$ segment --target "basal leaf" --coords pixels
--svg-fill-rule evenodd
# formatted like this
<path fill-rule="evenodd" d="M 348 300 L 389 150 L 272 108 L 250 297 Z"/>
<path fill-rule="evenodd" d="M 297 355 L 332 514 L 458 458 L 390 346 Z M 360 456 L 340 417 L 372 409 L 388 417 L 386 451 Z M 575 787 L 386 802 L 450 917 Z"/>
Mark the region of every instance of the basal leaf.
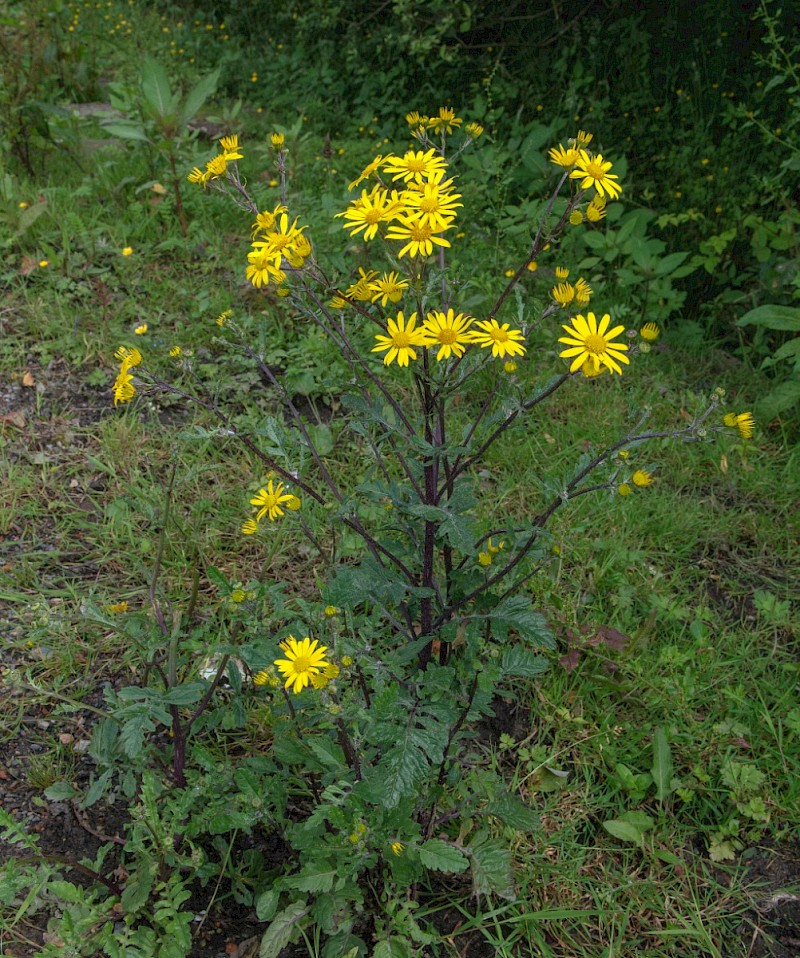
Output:
<path fill-rule="evenodd" d="M 447 873 L 460 873 L 469 867 L 469 862 L 462 852 L 449 843 L 436 839 L 432 839 L 427 841 L 419 847 L 420 860 L 426 868 Z"/>

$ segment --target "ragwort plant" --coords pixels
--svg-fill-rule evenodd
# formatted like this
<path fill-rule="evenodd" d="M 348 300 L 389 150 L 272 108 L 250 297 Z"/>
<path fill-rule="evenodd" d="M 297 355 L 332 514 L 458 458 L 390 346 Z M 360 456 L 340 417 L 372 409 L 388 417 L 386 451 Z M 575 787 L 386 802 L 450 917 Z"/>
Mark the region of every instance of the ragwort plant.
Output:
<path fill-rule="evenodd" d="M 249 281 L 295 322 L 314 326 L 350 372 L 340 401 L 350 413 L 335 441 L 330 425 L 308 421 L 279 372 L 254 347 L 251 323 L 228 309 L 215 320 L 232 355 L 255 364 L 283 406 L 284 416 L 266 418 L 257 434 L 243 432 L 178 345 L 169 352 L 182 378 L 173 382 L 149 367 L 138 347 L 121 346 L 113 402 L 127 404 L 138 392 L 166 392 L 199 406 L 219 421 L 219 435 L 240 441 L 265 471 L 240 531 L 268 542 L 276 523 L 294 522 L 323 568 L 320 600 L 285 595 L 287 583 L 253 583 L 251 596 L 215 571 L 212 578 L 224 591 L 241 593 L 242 618 L 211 679 L 197 681 L 197 651 L 181 657 L 179 632 L 171 630 L 150 590 L 168 666 L 156 668 L 167 695 L 138 740 L 160 725 L 171 729 L 172 786 L 205 797 L 183 835 L 197 835 L 210 806 L 227 805 L 229 830 L 276 832 L 295 852 L 282 870 L 251 879 L 250 895 L 260 919 L 269 923 L 259 953 L 269 957 L 300 936 L 326 942 L 323 955 L 409 955 L 435 939 L 415 918 L 416 898 L 433 873 L 469 873 L 474 895 L 515 896 L 512 857 L 502 829 L 536 830 L 537 817 L 479 757 L 480 724 L 502 697 L 546 669 L 554 637 L 528 586 L 552 553 L 546 527 L 553 514 L 581 496 L 637 496 L 655 481 L 652 472 L 636 463 L 636 452 L 649 439 L 703 440 L 725 426 L 752 435 L 752 415 L 732 412 L 719 421 L 717 393 L 681 429 L 645 430 L 646 411 L 615 442 L 582 454 L 567 476 L 530 478 L 545 503 L 531 519 L 506 517 L 477 494 L 475 474 L 486 452 L 497 442 L 512 450 L 515 428 L 540 428 L 543 405 L 559 391 L 622 375 L 659 334 L 654 323 L 633 332 L 590 310 L 591 286 L 560 266 L 547 303 L 529 309 L 521 293 L 523 280 L 566 230 L 597 226 L 623 191 L 609 161 L 590 149 L 592 135 L 583 132 L 549 152 L 559 177 L 531 229 L 531 244 L 480 319 L 460 309 L 450 256 L 463 204 L 451 167 L 484 131 L 443 107 L 436 116 L 408 115 L 414 146 L 402 153 L 377 156 L 349 186 L 355 196 L 338 215 L 353 241 L 363 245 L 363 266 L 345 283 L 325 270 L 290 195 L 283 134 L 271 137 L 280 196 L 264 206 L 239 170 L 247 152 L 235 135 L 221 139 L 222 152 L 189 174 L 189 180 L 236 203 L 252 220 L 252 242 L 243 267 Z M 243 760 L 231 775 L 213 777 L 202 747 L 189 743 L 187 730 L 204 728 L 203 713 L 233 654 L 242 668 L 228 671 L 237 695 L 264 702 L 272 744 L 266 754 Z M 554 318 L 561 319 L 562 370 L 530 369 L 531 333 L 542 334 Z M 362 464 L 357 476 L 335 465 L 336 445 L 347 442 Z M 179 674 L 193 675 L 192 694 L 175 693 Z M 503 321 L 502 312 L 517 301 L 518 322 Z M 119 692 L 126 702 L 143 701 L 144 690 Z M 342 550 L 345 530 L 362 548 Z M 269 599 L 270 617 L 264 623 L 259 596 Z"/>

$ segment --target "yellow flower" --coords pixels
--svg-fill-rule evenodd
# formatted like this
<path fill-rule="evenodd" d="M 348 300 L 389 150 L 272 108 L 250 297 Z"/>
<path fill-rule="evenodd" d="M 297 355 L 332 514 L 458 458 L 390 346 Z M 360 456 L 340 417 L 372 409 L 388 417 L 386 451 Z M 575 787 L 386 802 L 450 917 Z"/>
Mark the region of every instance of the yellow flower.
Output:
<path fill-rule="evenodd" d="M 49 264 L 49 260 L 45 258 L 43 258 L 38 262 L 38 266 L 41 268 L 45 268 L 50 265 Z"/>
<path fill-rule="evenodd" d="M 338 665 L 331 663 L 327 663 L 323 669 L 322 673 L 317 675 L 310 675 L 311 683 L 314 688 L 318 690 L 325 687 L 330 681 L 338 677 L 340 671 Z"/>
<path fill-rule="evenodd" d="M 217 326 L 222 327 L 226 324 L 227 320 L 233 315 L 233 309 L 226 309 L 216 318 L 215 322 Z"/>
<path fill-rule="evenodd" d="M 575 287 L 569 283 L 560 283 L 552 288 L 551 293 L 554 299 L 561 307 L 565 309 L 572 303 L 575 298 L 576 292 Z"/>
<path fill-rule="evenodd" d="M 123 366 L 127 369 L 141 364 L 142 360 L 142 356 L 140 352 L 137 348 L 133 347 L 120 346 L 115 353 L 115 358 L 119 360 Z"/>
<path fill-rule="evenodd" d="M 593 134 L 584 132 L 585 131 L 580 130 L 576 138 L 576 143 L 577 147 L 581 148 L 589 144 L 593 138 Z"/>
<path fill-rule="evenodd" d="M 370 351 L 375 352 L 387 351 L 383 364 L 388 365 L 396 360 L 399 366 L 407 366 L 410 359 L 416 359 L 416 353 L 412 347 L 417 347 L 425 345 L 425 332 L 424 328 L 415 329 L 418 314 L 414 311 L 406 321 L 404 314 L 401 310 L 395 319 L 389 319 L 387 325 L 387 336 L 378 335 L 374 336 L 378 344 Z"/>
<path fill-rule="evenodd" d="M 562 280 L 566 280 L 569 276 L 570 271 L 569 268 L 558 266 L 555 270 L 555 275 L 557 279 Z"/>
<path fill-rule="evenodd" d="M 253 239 L 260 232 L 267 232 L 272 230 L 278 217 L 282 214 L 288 212 L 288 207 L 279 204 L 271 211 L 265 211 L 257 213 L 256 222 L 251 225 Z"/>
<path fill-rule="evenodd" d="M 129 372 L 124 363 L 112 387 L 112 393 L 115 406 L 121 403 L 125 403 L 132 400 L 136 391 L 133 382 L 133 377 Z"/>
<path fill-rule="evenodd" d="M 346 655 L 341 658 L 341 662 L 342 666 L 346 668 L 351 666 L 353 663 L 352 657 Z"/>
<path fill-rule="evenodd" d="M 437 171 L 446 169 L 446 162 L 443 157 L 436 155 L 436 150 L 432 148 L 426 152 L 420 151 L 408 151 L 401 157 L 389 156 L 384 164 L 384 169 L 392 175 L 393 180 L 401 180 L 406 183 L 413 182 L 420 183 Z"/>
<path fill-rule="evenodd" d="M 628 496 L 633 492 L 631 487 L 628 483 L 624 483 L 619 485 L 617 490 L 619 495 L 624 497 Z"/>
<path fill-rule="evenodd" d="M 285 141 L 284 134 L 279 132 L 271 134 L 271 143 L 274 149 L 281 150 L 284 146 Z"/>
<path fill-rule="evenodd" d="M 579 158 L 578 150 L 574 148 L 566 149 L 561 144 L 556 148 L 552 148 L 548 151 L 551 162 L 566 169 L 570 169 L 574 167 Z"/>
<path fill-rule="evenodd" d="M 472 340 L 483 348 L 492 348 L 492 355 L 502 359 L 507 355 L 511 356 L 524 355 L 525 347 L 521 344 L 524 340 L 524 334 L 519 330 L 510 328 L 507 322 L 501 327 L 493 317 L 487 321 L 480 321 L 475 324 L 482 330 L 472 332 Z"/>
<path fill-rule="evenodd" d="M 579 210 L 573 210 L 569 217 L 569 223 L 574 226 L 581 225 L 584 218 L 583 213 Z"/>
<path fill-rule="evenodd" d="M 128 611 L 128 601 L 121 601 L 121 602 L 109 605 L 106 607 L 106 611 L 113 614 L 117 614 L 124 613 Z"/>
<path fill-rule="evenodd" d="M 476 139 L 482 135 L 484 131 L 484 129 L 482 125 L 476 122 L 471 122 L 464 128 L 467 134 L 474 139 Z"/>
<path fill-rule="evenodd" d="M 365 271 L 362 267 L 358 267 L 359 277 L 357 281 L 346 289 L 345 293 L 348 298 L 363 302 L 369 302 L 373 300 L 372 282 L 377 273 L 376 271 L 372 270 Z"/>
<path fill-rule="evenodd" d="M 401 258 L 408 252 L 412 258 L 419 255 L 430 256 L 435 246 L 450 248 L 451 244 L 431 228 L 430 224 L 424 224 L 409 216 L 402 216 L 397 218 L 397 222 L 390 224 L 386 239 L 406 241 L 406 245 L 401 248 L 397 255 Z M 444 227 L 439 232 L 452 228 L 449 224 Z"/>
<path fill-rule="evenodd" d="M 505 362 L 503 367 L 504 371 L 508 374 L 512 374 L 518 369 L 518 364 L 512 360 L 510 360 Z"/>
<path fill-rule="evenodd" d="M 742 438 L 747 439 L 751 438 L 754 432 L 755 425 L 755 421 L 752 413 L 748 411 L 741 414 L 729 413 L 725 415 L 723 421 L 726 426 L 737 428 Z"/>
<path fill-rule="evenodd" d="M 608 330 L 611 321 L 610 314 L 604 314 L 599 324 L 594 313 L 589 312 L 586 317 L 580 314 L 571 318 L 571 326 L 561 326 L 569 336 L 559 338 L 559 342 L 569 347 L 560 353 L 561 358 L 571 358 L 570 372 L 574 372 L 581 368 L 587 360 L 591 361 L 595 371 L 599 371 L 601 365 L 605 366 L 611 371 L 621 374 L 620 361 L 627 364 L 631 361 L 624 354 L 628 349 L 627 344 L 610 342 L 626 329 L 622 324 Z"/>
<path fill-rule="evenodd" d="M 426 126 L 437 134 L 443 129 L 448 135 L 452 133 L 454 128 L 460 127 L 463 121 L 461 118 L 456 117 L 454 109 L 447 107 L 441 107 L 438 116 L 430 117 Z"/>
<path fill-rule="evenodd" d="M 380 167 L 384 159 L 383 155 L 378 155 L 366 166 L 355 180 L 349 184 L 348 189 L 351 191 L 357 187 L 360 183 L 369 178 L 380 169 Z"/>
<path fill-rule="evenodd" d="M 400 856 L 404 853 L 405 849 L 404 843 L 397 841 L 393 841 L 390 845 L 391 850 L 395 856 Z"/>
<path fill-rule="evenodd" d="M 291 634 L 281 644 L 287 658 L 275 660 L 274 664 L 285 678 L 285 689 L 291 688 L 295 694 L 300 693 L 311 681 L 313 676 L 319 676 L 332 665 L 325 658 L 327 647 L 319 645 L 318 641 L 306 637 L 299 643 Z"/>
<path fill-rule="evenodd" d="M 426 125 L 428 121 L 428 117 L 420 114 L 416 111 L 412 111 L 406 115 L 405 119 L 409 126 L 414 130 Z"/>
<path fill-rule="evenodd" d="M 385 273 L 379 278 L 370 282 L 368 285 L 369 289 L 372 293 L 372 302 L 376 302 L 380 301 L 381 306 L 385 308 L 388 302 L 397 303 L 402 299 L 403 291 L 407 288 L 409 284 L 407 280 L 399 278 L 399 274 L 395 271 L 389 273 Z"/>
<path fill-rule="evenodd" d="M 618 175 L 608 173 L 612 166 L 611 162 L 604 161 L 602 155 L 593 156 L 581 148 L 576 165 L 576 169 L 570 174 L 570 178 L 580 180 L 580 188 L 585 189 L 593 186 L 601 196 L 608 194 L 612 199 L 616 199 L 622 192 L 622 187 L 617 183 Z"/>
<path fill-rule="evenodd" d="M 648 322 L 639 331 L 640 336 L 647 341 L 651 342 L 658 338 L 660 330 L 657 324 L 653 322 Z"/>
<path fill-rule="evenodd" d="M 324 609 L 324 615 L 327 617 L 334 617 L 339 613 L 339 609 L 333 605 L 327 605 Z"/>
<path fill-rule="evenodd" d="M 235 604 L 240 604 L 244 602 L 246 597 L 246 594 L 244 590 L 240 588 L 236 588 L 231 594 L 229 599 Z"/>
<path fill-rule="evenodd" d="M 176 345 L 169 350 L 169 356 L 173 358 L 179 358 L 182 354 L 182 350 L 180 346 Z"/>
<path fill-rule="evenodd" d="M 632 478 L 634 485 L 644 488 L 652 484 L 654 480 L 651 474 L 645 470 L 638 469 L 633 473 Z"/>
<path fill-rule="evenodd" d="M 343 224 L 343 228 L 351 231 L 350 235 L 354 237 L 363 230 L 365 242 L 373 239 L 377 234 L 379 224 L 387 222 L 394 218 L 404 207 L 395 191 L 390 192 L 378 184 L 369 193 L 364 188 L 360 197 L 351 203 L 347 210 L 335 215 L 344 217 L 348 222 Z"/>
<path fill-rule="evenodd" d="M 122 249 L 121 254 L 124 257 L 132 256 L 133 252 L 133 248 L 129 246 L 126 246 Z"/>
<path fill-rule="evenodd" d="M 580 278 L 574 283 L 575 295 L 575 302 L 577 306 L 583 307 L 589 303 L 592 292 L 591 288 L 584 278 Z"/>
<path fill-rule="evenodd" d="M 21 201 L 17 204 L 19 209 L 23 210 L 29 207 L 30 206 L 29 202 L 25 201 Z"/>
<path fill-rule="evenodd" d="M 209 178 L 216 178 L 222 175 L 226 172 L 227 164 L 227 159 L 225 154 L 220 154 L 206 163 L 206 172 Z"/>
<path fill-rule="evenodd" d="M 417 184 L 403 194 L 406 216 L 428 226 L 436 233 L 449 228 L 456 216 L 456 208 L 464 206 L 457 201 L 462 195 L 450 192 L 453 179 L 443 181 L 444 171 L 437 171 L 428 177 L 427 182 Z"/>
<path fill-rule="evenodd" d="M 210 176 L 209 172 L 205 172 L 196 167 L 194 167 L 187 176 L 187 178 L 190 182 L 205 186 Z"/>
<path fill-rule="evenodd" d="M 239 151 L 238 134 L 222 137 L 219 142 L 224 151 L 223 155 L 226 162 L 238 160 L 243 156 Z"/>
<path fill-rule="evenodd" d="M 466 344 L 472 343 L 472 335 L 469 330 L 473 319 L 462 313 L 455 315 L 453 309 L 449 308 L 446 314 L 441 311 L 435 311 L 428 313 L 423 325 L 425 335 L 424 346 L 438 346 L 437 360 L 449 359 L 452 354 L 459 358 L 464 354 Z"/>
<path fill-rule="evenodd" d="M 527 269 L 531 272 L 535 272 L 538 268 L 538 263 L 535 261 L 530 261 L 532 262 L 528 263 Z"/>
<path fill-rule="evenodd" d="M 143 335 L 147 333 L 148 329 L 148 325 L 146 322 L 135 327 L 134 332 L 137 335 Z"/>
<path fill-rule="evenodd" d="M 292 509 L 299 508 L 299 499 L 291 494 L 284 492 L 284 485 L 281 481 L 274 484 L 271 479 L 266 488 L 261 488 L 254 498 L 250 499 L 250 504 L 258 508 L 255 520 L 258 524 L 266 515 L 271 522 L 284 515 L 283 504 Z"/>
<path fill-rule="evenodd" d="M 597 222 L 606 216 L 606 200 L 598 194 L 592 200 L 586 210 L 586 219 L 590 222 Z"/>

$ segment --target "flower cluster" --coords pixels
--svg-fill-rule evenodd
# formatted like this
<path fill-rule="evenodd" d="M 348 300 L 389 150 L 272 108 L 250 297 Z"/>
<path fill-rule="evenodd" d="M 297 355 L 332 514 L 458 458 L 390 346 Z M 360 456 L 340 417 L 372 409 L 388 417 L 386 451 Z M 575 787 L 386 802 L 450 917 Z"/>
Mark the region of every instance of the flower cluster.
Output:
<path fill-rule="evenodd" d="M 454 191 L 454 180 L 447 177 L 447 162 L 435 149 L 408 151 L 401 157 L 392 155 L 376 157 L 351 185 L 351 189 L 374 176 L 379 180 L 369 189 L 363 188 L 360 196 L 351 202 L 347 209 L 336 215 L 345 219 L 343 228 L 349 230 L 352 237 L 360 235 L 368 242 L 380 235 L 402 244 L 397 254 L 400 259 L 407 254 L 411 257 L 430 256 L 436 247 L 449 247 L 450 243 L 442 234 L 453 228 L 462 195 Z M 402 189 L 394 188 L 395 183 Z"/>
<path fill-rule="evenodd" d="M 587 218 L 594 221 L 601 218 L 605 205 L 606 194 L 611 199 L 617 199 L 622 191 L 617 175 L 610 173 L 612 162 L 603 159 L 602 154 L 595 154 L 585 149 L 594 137 L 580 130 L 576 138 L 570 139 L 568 149 L 561 145 L 549 150 L 550 161 L 568 171 L 569 178 L 579 181 L 579 187 L 583 190 L 594 188 L 597 198 L 603 203 L 596 203 L 592 216 Z"/>
<path fill-rule="evenodd" d="M 133 376 L 129 371 L 142 363 L 142 356 L 138 349 L 131 347 L 120 346 L 115 353 L 115 358 L 120 361 L 120 370 L 113 385 L 112 390 L 115 405 L 131 401 L 135 395 L 136 389 L 133 383 Z"/>
<path fill-rule="evenodd" d="M 286 266 L 296 269 L 302 268 L 305 260 L 311 253 L 311 244 L 303 232 L 306 227 L 298 227 L 296 218 L 290 223 L 286 206 L 278 205 L 271 211 L 259 212 L 253 227 L 253 239 L 251 251 L 248 255 L 248 265 L 246 275 L 253 285 L 259 288 L 273 282 L 277 287 L 286 281 Z"/>
<path fill-rule="evenodd" d="M 723 424 L 727 427 L 732 428 L 736 428 L 743 439 L 750 439 L 753 435 L 755 428 L 755 420 L 751 412 L 748 411 L 738 414 L 732 412 L 726 414 L 723 418 Z"/>
<path fill-rule="evenodd" d="M 197 167 L 193 168 L 187 177 L 190 182 L 203 186 L 225 175 L 228 163 L 233 162 L 244 157 L 239 151 L 238 135 L 230 135 L 220 139 L 219 142 L 223 152 L 217 155 L 207 162 L 205 172 Z"/>
<path fill-rule="evenodd" d="M 385 352 L 384 364 L 388 365 L 395 361 L 401 366 L 407 366 L 410 360 L 416 360 L 415 347 L 433 347 L 437 349 L 436 358 L 440 362 L 454 356 L 461 359 L 468 344 L 475 344 L 483 348 L 491 348 L 493 356 L 499 358 L 525 354 L 525 348 L 522 344 L 524 336 L 521 330 L 509 328 L 508 322 L 501 326 L 494 318 L 484 321 L 476 321 L 462 313 L 456 314 L 451 307 L 446 313 L 439 311 L 430 311 L 421 326 L 417 326 L 418 317 L 415 311 L 407 319 L 402 311 L 398 312 L 397 317 L 388 319 L 386 335 L 377 334 L 375 338 L 377 343 L 372 352 Z"/>

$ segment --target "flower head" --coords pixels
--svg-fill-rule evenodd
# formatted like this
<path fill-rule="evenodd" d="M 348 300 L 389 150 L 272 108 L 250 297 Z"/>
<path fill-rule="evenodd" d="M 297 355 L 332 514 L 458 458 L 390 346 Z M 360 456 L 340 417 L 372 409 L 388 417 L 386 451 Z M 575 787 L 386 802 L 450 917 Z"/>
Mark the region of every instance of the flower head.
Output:
<path fill-rule="evenodd" d="M 266 516 L 273 522 L 280 516 L 284 515 L 283 506 L 292 509 L 299 508 L 300 500 L 294 495 L 284 491 L 284 484 L 280 482 L 274 483 L 270 480 L 266 488 L 261 488 L 250 503 L 259 509 L 254 520 L 258 523 Z"/>
<path fill-rule="evenodd" d="M 751 438 L 754 432 L 755 425 L 755 421 L 752 413 L 748 411 L 741 414 L 729 413 L 725 415 L 723 421 L 725 426 L 737 428 L 742 438 L 747 439 Z"/>
<path fill-rule="evenodd" d="M 657 324 L 653 322 L 647 322 L 639 331 L 640 336 L 646 341 L 651 342 L 658 338 L 660 330 Z"/>
<path fill-rule="evenodd" d="M 594 313 L 589 312 L 586 317 L 580 314 L 571 319 L 571 326 L 561 326 L 568 335 L 557 340 L 569 347 L 559 354 L 562 358 L 571 358 L 570 373 L 582 368 L 588 359 L 597 373 L 602 365 L 611 371 L 621 374 L 622 370 L 619 363 L 629 364 L 629 358 L 624 355 L 628 348 L 627 344 L 611 342 L 615 337 L 624 332 L 624 326 L 620 325 L 609 330 L 611 319 L 609 314 L 605 314 L 598 323 Z"/>
<path fill-rule="evenodd" d="M 654 480 L 652 474 L 645 470 L 639 469 L 634 472 L 632 476 L 632 481 L 635 486 L 642 488 L 646 487 L 652 484 Z"/>
<path fill-rule="evenodd" d="M 626 497 L 632 494 L 632 487 L 627 483 L 623 483 L 618 486 L 617 491 L 620 496 Z"/>
<path fill-rule="evenodd" d="M 219 141 L 224 152 L 223 155 L 226 162 L 238 160 L 244 156 L 239 151 L 238 134 L 235 134 L 223 137 Z"/>
<path fill-rule="evenodd" d="M 293 693 L 297 694 L 312 682 L 312 677 L 321 675 L 331 664 L 325 658 L 327 647 L 319 645 L 318 641 L 305 637 L 300 643 L 291 635 L 281 643 L 281 647 L 285 653 L 286 658 L 276 659 L 274 664 L 285 678 L 285 689 L 292 688 Z"/>
<path fill-rule="evenodd" d="M 449 248 L 451 244 L 438 234 L 452 227 L 452 219 L 445 225 L 436 230 L 428 223 L 423 223 L 413 216 L 405 215 L 397 217 L 397 221 L 390 225 L 387 232 L 387 239 L 394 240 L 406 241 L 406 245 L 401 248 L 397 255 L 401 257 L 408 253 L 413 258 L 419 255 L 430 256 L 435 246 L 445 247 Z"/>
<path fill-rule="evenodd" d="M 413 182 L 420 183 L 437 171 L 446 169 L 446 162 L 443 157 L 437 155 L 435 149 L 432 148 L 426 152 L 412 150 L 405 153 L 403 157 L 389 156 L 384 163 L 384 169 L 391 174 L 393 180 L 401 180 L 406 183 Z"/>
<path fill-rule="evenodd" d="M 474 139 L 476 139 L 482 135 L 484 131 L 484 127 L 480 124 L 476 122 L 471 122 L 464 128 L 467 134 Z"/>
<path fill-rule="evenodd" d="M 381 306 L 385 308 L 388 302 L 397 303 L 402 299 L 403 293 L 409 284 L 407 280 L 401 279 L 396 271 L 382 274 L 379 278 L 369 282 L 368 287 L 372 294 L 372 302 L 380 302 Z"/>
<path fill-rule="evenodd" d="M 437 134 L 442 130 L 448 134 L 452 133 L 454 128 L 460 127 L 463 121 L 461 118 L 456 117 L 454 109 L 449 107 L 441 107 L 438 115 L 430 118 L 427 123 L 428 128 Z"/>
<path fill-rule="evenodd" d="M 143 335 L 147 333 L 148 329 L 148 323 L 143 323 L 136 326 L 133 332 L 137 335 Z"/>
<path fill-rule="evenodd" d="M 446 314 L 441 311 L 434 311 L 428 314 L 423 326 L 425 337 L 424 346 L 438 346 L 437 360 L 449 359 L 452 354 L 459 358 L 464 354 L 465 346 L 472 341 L 472 336 L 469 330 L 473 319 L 459 312 L 456 316 L 453 309 L 449 308 Z"/>
<path fill-rule="evenodd" d="M 129 246 L 125 246 L 121 251 L 121 255 L 124 257 L 130 257 L 133 253 L 133 248 Z"/>
<path fill-rule="evenodd" d="M 352 191 L 354 189 L 364 181 L 368 179 L 380 169 L 384 159 L 383 155 L 378 155 L 366 166 L 355 180 L 348 185 L 348 190 Z"/>
<path fill-rule="evenodd" d="M 579 158 L 578 150 L 574 148 L 565 149 L 560 143 L 557 148 L 552 148 L 548 151 L 551 162 L 566 169 L 570 169 L 574 167 Z"/>
<path fill-rule="evenodd" d="M 406 321 L 404 313 L 399 311 L 396 319 L 389 319 L 387 325 L 387 336 L 376 335 L 377 344 L 371 352 L 386 352 L 383 364 L 388 365 L 396 360 L 399 366 L 407 366 L 410 359 L 416 359 L 416 353 L 413 347 L 425 346 L 425 328 L 415 328 L 418 313 L 413 312 Z"/>
<path fill-rule="evenodd" d="M 551 289 L 551 294 L 558 305 L 565 309 L 572 303 L 575 298 L 576 292 L 575 287 L 569 283 L 559 283 Z"/>
<path fill-rule="evenodd" d="M 285 140 L 284 134 L 279 132 L 271 134 L 270 138 L 272 147 L 277 150 L 281 150 L 284 146 Z"/>
<path fill-rule="evenodd" d="M 575 169 L 570 174 L 570 178 L 580 180 L 580 187 L 584 190 L 593 186 L 599 195 L 603 196 L 607 193 L 611 199 L 615 199 L 621 194 L 622 188 L 617 181 L 619 176 L 608 173 L 612 166 L 611 162 L 603 160 L 603 155 L 592 156 L 585 150 L 581 148 Z"/>
<path fill-rule="evenodd" d="M 472 334 L 472 340 L 483 348 L 491 347 L 493 356 L 503 359 L 507 355 L 511 356 L 524 355 L 525 347 L 521 345 L 524 340 L 524 335 L 521 330 L 510 329 L 507 322 L 501 327 L 494 318 L 487 321 L 480 321 L 476 323 L 480 331 L 476 330 Z"/>

